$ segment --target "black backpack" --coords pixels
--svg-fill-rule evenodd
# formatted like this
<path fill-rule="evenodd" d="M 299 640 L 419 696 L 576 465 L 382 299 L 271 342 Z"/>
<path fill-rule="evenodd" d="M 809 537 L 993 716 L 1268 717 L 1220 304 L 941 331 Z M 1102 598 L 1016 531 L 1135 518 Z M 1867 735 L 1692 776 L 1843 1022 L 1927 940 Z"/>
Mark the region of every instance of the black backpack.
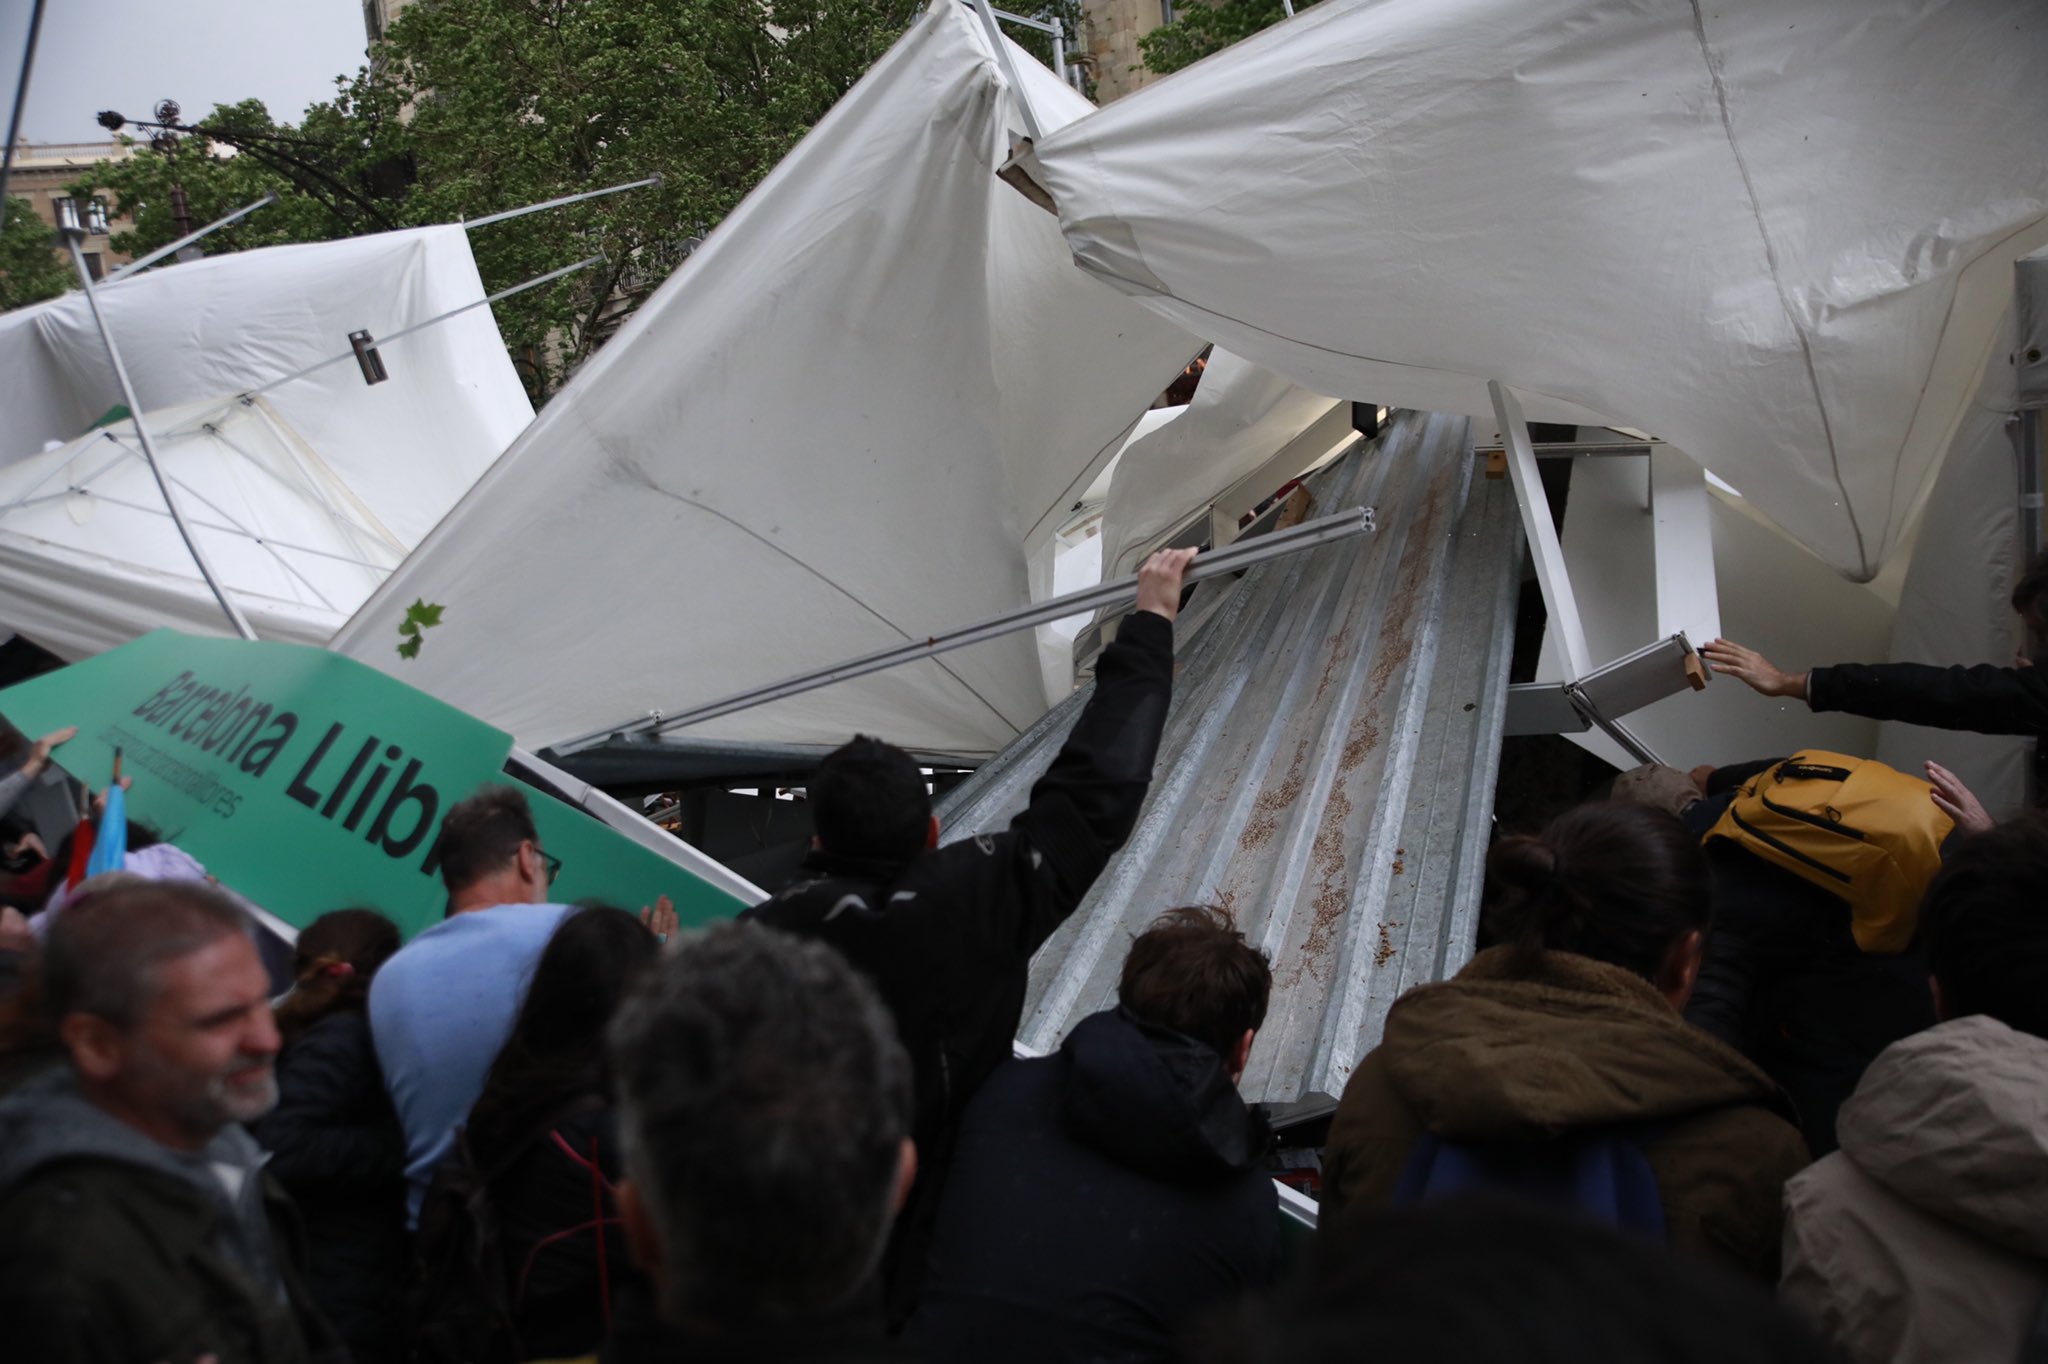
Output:
<path fill-rule="evenodd" d="M 417 1269 L 409 1316 L 413 1324 L 413 1364 L 516 1364 L 524 1358 L 508 1291 L 511 1278 L 504 1254 L 493 1190 L 531 1144 L 565 1121 L 605 1105 L 601 1096 L 585 1095 L 536 1126 L 529 1140 L 511 1143 L 506 1154 L 489 1168 L 478 1167 L 465 1130 L 458 1130 L 453 1151 L 438 1165 L 421 1207 L 417 1240 Z"/>

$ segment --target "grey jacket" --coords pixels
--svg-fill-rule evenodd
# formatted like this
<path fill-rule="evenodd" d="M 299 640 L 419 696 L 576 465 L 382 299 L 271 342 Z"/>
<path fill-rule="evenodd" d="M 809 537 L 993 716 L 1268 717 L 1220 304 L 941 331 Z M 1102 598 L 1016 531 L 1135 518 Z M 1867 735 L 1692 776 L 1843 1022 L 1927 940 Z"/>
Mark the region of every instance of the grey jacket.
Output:
<path fill-rule="evenodd" d="M 60 1064 L 0 1098 L 0 1313 L 10 1346 L 40 1360 L 177 1360 L 211 1352 L 224 1364 L 245 1360 L 290 1364 L 324 1357 L 334 1344 L 330 1328 L 310 1309 L 293 1267 L 299 1250 L 291 1207 L 262 1171 L 265 1155 L 239 1126 L 228 1126 L 200 1153 L 169 1150 L 94 1106 L 80 1093 L 72 1069 Z"/>
<path fill-rule="evenodd" d="M 2013 1361 L 2048 1289 L 2048 1040 L 2017 1032 L 1988 1017 L 1972 1016 L 1946 1023 L 1893 1044 L 1870 1067 L 1838 1118 L 1841 1149 L 1787 1185 L 1781 1295 L 1863 1364 L 1906 1364 L 1910 1361 Z"/>

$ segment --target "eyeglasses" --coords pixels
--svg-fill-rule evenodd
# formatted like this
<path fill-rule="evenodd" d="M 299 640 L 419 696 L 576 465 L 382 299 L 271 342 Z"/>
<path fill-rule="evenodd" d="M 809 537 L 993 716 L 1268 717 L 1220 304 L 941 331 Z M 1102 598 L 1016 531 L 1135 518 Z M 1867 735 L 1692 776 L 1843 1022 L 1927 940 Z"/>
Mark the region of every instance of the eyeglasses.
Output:
<path fill-rule="evenodd" d="M 559 876 L 563 866 L 563 861 L 541 849 L 536 845 L 535 851 L 542 861 L 544 866 L 546 881 L 549 885 L 553 884 Z"/>

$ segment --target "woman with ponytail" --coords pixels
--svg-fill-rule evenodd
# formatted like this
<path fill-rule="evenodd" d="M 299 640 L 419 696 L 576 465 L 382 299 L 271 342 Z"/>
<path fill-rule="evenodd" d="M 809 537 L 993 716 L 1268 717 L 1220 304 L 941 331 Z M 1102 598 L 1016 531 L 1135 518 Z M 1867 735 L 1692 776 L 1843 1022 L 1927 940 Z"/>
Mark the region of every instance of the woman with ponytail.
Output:
<path fill-rule="evenodd" d="M 1603 802 L 1568 810 L 1539 835 L 1503 838 L 1489 856 L 1480 952 L 1454 979 L 1413 989 L 1392 1006 L 1380 1045 L 1358 1064 L 1342 1097 L 1324 1156 L 1324 1226 L 1399 1202 L 1420 1201 L 1459 1186 L 1571 1203 L 1590 1215 L 1635 1226 L 1775 1283 L 1778 1272 L 1782 1185 L 1808 1161 L 1788 1102 L 1757 1066 L 1681 1018 L 1697 974 L 1710 917 L 1708 874 L 1697 842 L 1666 812 Z"/>
<path fill-rule="evenodd" d="M 405 1345 L 405 1321 L 401 1306 L 411 1251 L 404 1218 L 404 1142 L 378 1066 L 364 1009 L 374 972 L 400 947 L 400 932 L 390 919 L 369 909 L 345 909 L 324 914 L 302 931 L 294 950 L 295 985 L 275 1009 L 283 1046 L 275 1066 L 280 1100 L 271 1112 L 252 1126 L 252 1134 L 272 1155 L 267 1169 L 285 1185 L 299 1208 L 308 1234 L 308 1279 L 313 1297 L 359 1361 L 400 1359 Z"/>

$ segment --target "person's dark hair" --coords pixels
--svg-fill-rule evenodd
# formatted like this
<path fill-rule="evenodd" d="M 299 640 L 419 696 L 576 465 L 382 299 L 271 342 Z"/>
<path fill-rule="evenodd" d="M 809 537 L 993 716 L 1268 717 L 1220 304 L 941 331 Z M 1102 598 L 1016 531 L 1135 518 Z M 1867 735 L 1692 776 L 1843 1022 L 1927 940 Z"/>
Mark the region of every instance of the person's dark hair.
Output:
<path fill-rule="evenodd" d="M 453 895 L 503 868 L 514 859 L 522 842 L 539 843 L 539 835 L 525 794 L 510 785 L 486 785 L 475 794 L 451 807 L 443 821 L 439 835 L 439 865 L 444 887 Z"/>
<path fill-rule="evenodd" d="M 1723 1268 L 1540 1204 L 1469 1196 L 1344 1221 L 1323 1229 L 1308 1264 L 1285 1287 L 1205 1323 L 1189 1338 L 1196 1364 L 1334 1364 L 1383 1359 L 1413 1364 L 1461 1364 L 1475 1360 L 1514 1360 L 1522 1364 L 1580 1364 L 1584 1361 L 1625 1360 L 1635 1364 L 1717 1364 L 1736 1359 L 1762 1364 L 1823 1364 L 1839 1357 L 1765 1289 Z"/>
<path fill-rule="evenodd" d="M 247 916 L 230 898 L 207 884 L 184 880 L 122 883 L 67 905 L 57 916 L 42 945 L 40 969 L 46 1017 L 54 1024 L 73 1013 L 88 1013 L 125 1028 L 134 1025 L 148 1009 L 156 988 L 155 973 L 160 966 L 234 934 L 251 935 Z"/>
<path fill-rule="evenodd" d="M 1983 1013 L 2019 1031 L 2048 1039 L 2048 905 L 2042 900 L 2042 887 L 2048 884 L 2048 814 L 2032 813 L 1959 842 L 1925 892 L 1920 916 L 1928 944 L 1930 970 L 1940 986 L 1943 1010 L 1950 1018 Z"/>
<path fill-rule="evenodd" d="M 1213 907 L 1193 906 L 1174 909 L 1158 917 L 1132 944 L 1123 964 L 1118 1001 L 1128 1012 L 1149 1023 L 1171 1029 L 1203 1042 L 1228 1058 L 1246 1030 L 1256 1030 L 1263 1022 L 1270 999 L 1272 976 L 1266 955 L 1248 944 L 1228 911 Z"/>
<path fill-rule="evenodd" d="M 911 1133 L 911 1070 L 891 1016 L 871 985 L 830 947 L 748 923 L 729 923 L 691 935 L 634 992 L 610 1028 L 626 1167 L 658 1228 L 664 1253 L 665 1297 L 673 1310 L 730 1322 L 812 1316 L 838 1309 L 860 1292 L 876 1272 L 890 1223 L 902 1141 Z"/>
<path fill-rule="evenodd" d="M 807 787 L 807 799 L 819 844 L 827 853 L 893 863 L 907 862 L 926 846 L 931 807 L 926 778 L 910 755 L 899 748 L 862 734 L 833 752 L 823 761 Z"/>
<path fill-rule="evenodd" d="M 292 967 L 295 983 L 291 992 L 275 1011 L 278 1027 L 287 1040 L 320 1018 L 343 1009 L 364 1009 L 374 973 L 399 949 L 402 940 L 396 924 L 374 909 L 354 908 L 330 911 L 318 917 L 301 932 L 294 947 Z"/>
<path fill-rule="evenodd" d="M 2016 582 L 2010 598 L 2012 609 L 2024 616 L 2030 613 L 2037 619 L 2048 622 L 2048 550 L 2042 550 L 2026 567 Z"/>
<path fill-rule="evenodd" d="M 1707 929 L 1711 919 L 1710 877 L 1699 844 L 1670 813 L 1611 801 L 1580 805 L 1558 816 L 1539 835 L 1502 838 L 1489 856 L 1483 910 L 1488 941 L 1513 943 L 1528 967 L 1543 950 L 1564 951 L 1620 966 L 1654 983 L 1674 942 L 1688 931 Z"/>
<path fill-rule="evenodd" d="M 609 1088 L 605 1046 L 605 1027 L 637 979 L 659 957 L 659 941 L 635 914 L 611 906 L 593 906 L 574 911 L 555 930 L 537 963 L 525 999 L 506 1042 L 495 1059 L 468 1120 L 469 1141 L 479 1162 L 489 1166 L 579 1097 L 605 1094 Z"/>

